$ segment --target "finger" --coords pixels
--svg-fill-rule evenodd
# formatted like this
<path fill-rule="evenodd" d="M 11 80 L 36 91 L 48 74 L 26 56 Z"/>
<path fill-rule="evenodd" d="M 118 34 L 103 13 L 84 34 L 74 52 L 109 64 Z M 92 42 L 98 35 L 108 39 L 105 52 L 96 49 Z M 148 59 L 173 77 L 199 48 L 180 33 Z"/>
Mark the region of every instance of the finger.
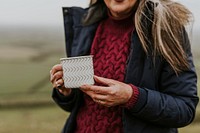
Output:
<path fill-rule="evenodd" d="M 63 75 L 63 72 L 61 71 L 60 71 L 56 72 L 56 73 L 51 75 L 51 77 L 50 81 L 52 82 L 59 81 L 57 80 L 62 79 Z"/>
<path fill-rule="evenodd" d="M 54 65 L 50 71 L 50 81 L 52 82 L 54 80 L 54 76 L 56 72 L 61 71 L 62 71 L 62 67 L 61 64 L 56 64 L 58 65 Z"/>
<path fill-rule="evenodd" d="M 80 88 L 81 90 L 86 91 L 92 91 L 98 94 L 102 94 L 106 95 L 109 94 L 110 90 L 110 88 L 109 87 L 105 87 L 92 85 L 82 85 Z"/>
<path fill-rule="evenodd" d="M 98 83 L 105 84 L 103 85 L 111 86 L 115 84 L 115 81 L 111 79 L 100 77 L 95 75 L 94 78 L 94 80 Z"/>
<path fill-rule="evenodd" d="M 107 100 L 109 97 L 109 95 L 98 94 L 98 93 L 93 92 L 89 91 L 92 93 L 90 94 L 92 99 L 97 99 L 103 101 L 107 101 Z"/>
<path fill-rule="evenodd" d="M 62 71 L 62 65 L 61 64 L 57 64 L 55 65 L 54 65 L 50 71 L 50 73 L 54 75 L 57 71 Z"/>
<path fill-rule="evenodd" d="M 106 101 L 96 99 L 92 100 L 97 103 L 106 107 L 110 107 L 114 104 L 112 104 Z"/>
<path fill-rule="evenodd" d="M 85 93 L 91 97 L 94 101 L 99 100 L 104 101 L 106 104 L 107 98 L 108 100 L 108 95 L 106 95 L 98 94 L 92 91 L 84 91 Z"/>
<path fill-rule="evenodd" d="M 113 106 L 114 104 L 114 102 L 109 100 L 109 95 L 104 95 L 93 92 L 95 91 L 90 91 L 86 90 L 88 91 L 82 91 L 85 93 L 93 99 L 93 101 L 104 106 L 109 107 Z"/>
<path fill-rule="evenodd" d="M 68 88 L 63 87 L 60 89 L 58 89 L 59 92 L 66 96 L 70 94 L 72 91 L 72 90 Z"/>
<path fill-rule="evenodd" d="M 62 88 L 64 84 L 64 83 L 63 79 L 58 79 L 56 82 L 57 88 Z"/>
<path fill-rule="evenodd" d="M 93 98 L 91 99 L 103 101 L 105 105 L 112 106 L 110 105 L 114 105 L 115 101 L 114 100 L 110 100 L 111 96 L 110 98 L 110 95 L 105 95 L 93 94 L 91 97 Z"/>
<path fill-rule="evenodd" d="M 93 101 L 99 104 L 104 105 L 106 104 L 106 102 L 102 100 L 97 99 L 93 99 Z"/>

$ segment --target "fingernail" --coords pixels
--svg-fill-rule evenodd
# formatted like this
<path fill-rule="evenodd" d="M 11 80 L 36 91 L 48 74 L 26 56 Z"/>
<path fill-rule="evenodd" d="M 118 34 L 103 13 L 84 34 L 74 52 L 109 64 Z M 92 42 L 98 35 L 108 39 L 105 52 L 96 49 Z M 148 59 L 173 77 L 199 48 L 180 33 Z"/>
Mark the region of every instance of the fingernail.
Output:
<path fill-rule="evenodd" d="M 57 81 L 56 84 L 57 86 L 61 86 L 60 85 Z"/>

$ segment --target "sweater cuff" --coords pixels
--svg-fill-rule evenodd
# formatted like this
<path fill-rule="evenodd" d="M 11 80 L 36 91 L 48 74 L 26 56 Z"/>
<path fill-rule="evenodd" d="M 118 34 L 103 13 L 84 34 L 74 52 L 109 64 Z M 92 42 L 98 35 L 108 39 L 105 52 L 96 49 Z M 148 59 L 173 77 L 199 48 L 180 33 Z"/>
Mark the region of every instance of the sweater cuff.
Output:
<path fill-rule="evenodd" d="M 135 86 L 131 84 L 129 84 L 132 88 L 133 92 L 131 97 L 128 101 L 124 106 L 125 108 L 129 109 L 133 107 L 135 107 L 133 106 L 137 103 L 139 95 L 139 89 Z"/>

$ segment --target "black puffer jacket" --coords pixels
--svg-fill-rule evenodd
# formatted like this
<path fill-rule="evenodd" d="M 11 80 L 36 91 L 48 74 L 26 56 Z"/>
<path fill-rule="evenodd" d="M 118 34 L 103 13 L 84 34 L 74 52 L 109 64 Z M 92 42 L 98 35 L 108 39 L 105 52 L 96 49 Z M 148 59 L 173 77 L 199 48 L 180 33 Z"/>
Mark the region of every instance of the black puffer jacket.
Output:
<path fill-rule="evenodd" d="M 154 58 L 145 54 L 142 48 L 141 43 L 136 32 L 134 32 L 132 36 L 131 48 L 129 57 L 126 68 L 125 82 L 133 84 L 139 88 L 139 98 L 137 104 L 129 110 L 124 108 L 122 117 L 124 133 L 176 133 L 178 127 L 182 127 L 191 123 L 195 115 L 195 109 L 198 102 L 197 91 L 197 77 L 193 63 L 192 54 L 191 55 L 190 44 L 186 32 L 183 32 L 184 45 L 187 52 L 190 69 L 181 73 L 177 76 L 167 62 L 160 57 L 156 57 L 154 64 L 153 62 Z M 82 26 L 81 19 L 86 10 L 80 8 L 74 7 L 72 8 L 64 8 L 64 18 L 66 41 L 66 49 L 68 56 L 72 56 L 89 55 L 92 42 L 98 23 L 96 23 L 86 26 Z M 73 89 L 72 94 L 65 98 L 54 89 L 53 94 L 53 98 L 58 105 L 63 109 L 70 112 L 70 115 L 63 129 L 63 133 L 73 133 L 73 131 L 76 126 L 76 116 L 83 99 L 83 93 L 78 89 Z"/>

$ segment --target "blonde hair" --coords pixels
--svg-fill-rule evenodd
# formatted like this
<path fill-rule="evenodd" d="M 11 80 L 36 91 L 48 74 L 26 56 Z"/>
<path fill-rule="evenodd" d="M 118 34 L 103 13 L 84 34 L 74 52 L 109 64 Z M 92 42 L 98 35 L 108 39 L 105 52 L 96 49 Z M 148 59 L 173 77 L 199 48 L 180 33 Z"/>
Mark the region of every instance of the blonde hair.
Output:
<path fill-rule="evenodd" d="M 185 49 L 184 44 L 188 42 L 184 42 L 185 37 L 185 27 L 193 22 L 193 17 L 191 12 L 183 5 L 172 0 L 137 0 L 138 3 L 135 5 L 139 7 L 137 7 L 134 20 L 135 22 L 135 26 L 143 48 L 147 55 L 151 54 L 151 56 L 155 57 L 161 55 L 170 65 L 177 74 L 183 70 L 189 69 L 189 66 Z M 103 9 L 105 10 L 104 0 L 91 0 L 91 7 L 88 13 L 85 18 L 84 23 L 89 24 L 93 22 L 97 22 L 101 18 L 103 18 Z"/>
<path fill-rule="evenodd" d="M 183 38 L 184 27 L 192 22 L 192 13 L 186 8 L 181 4 L 173 1 L 171 0 L 140 0 L 135 16 L 135 24 L 137 32 L 142 44 L 143 48 L 146 53 L 148 53 L 149 49 L 150 49 L 154 50 L 150 52 L 153 52 L 153 56 L 162 55 L 164 59 L 168 62 L 176 73 L 182 72 L 181 71 L 189 68 L 189 65 L 187 60 L 187 56 L 183 46 L 184 36 Z M 152 25 L 151 25 L 150 29 L 146 29 L 148 25 L 144 22 L 143 22 L 145 18 L 146 21 L 150 21 Z M 149 47 L 150 41 L 154 42 Z M 153 40 L 149 40 L 150 37 Z"/>

